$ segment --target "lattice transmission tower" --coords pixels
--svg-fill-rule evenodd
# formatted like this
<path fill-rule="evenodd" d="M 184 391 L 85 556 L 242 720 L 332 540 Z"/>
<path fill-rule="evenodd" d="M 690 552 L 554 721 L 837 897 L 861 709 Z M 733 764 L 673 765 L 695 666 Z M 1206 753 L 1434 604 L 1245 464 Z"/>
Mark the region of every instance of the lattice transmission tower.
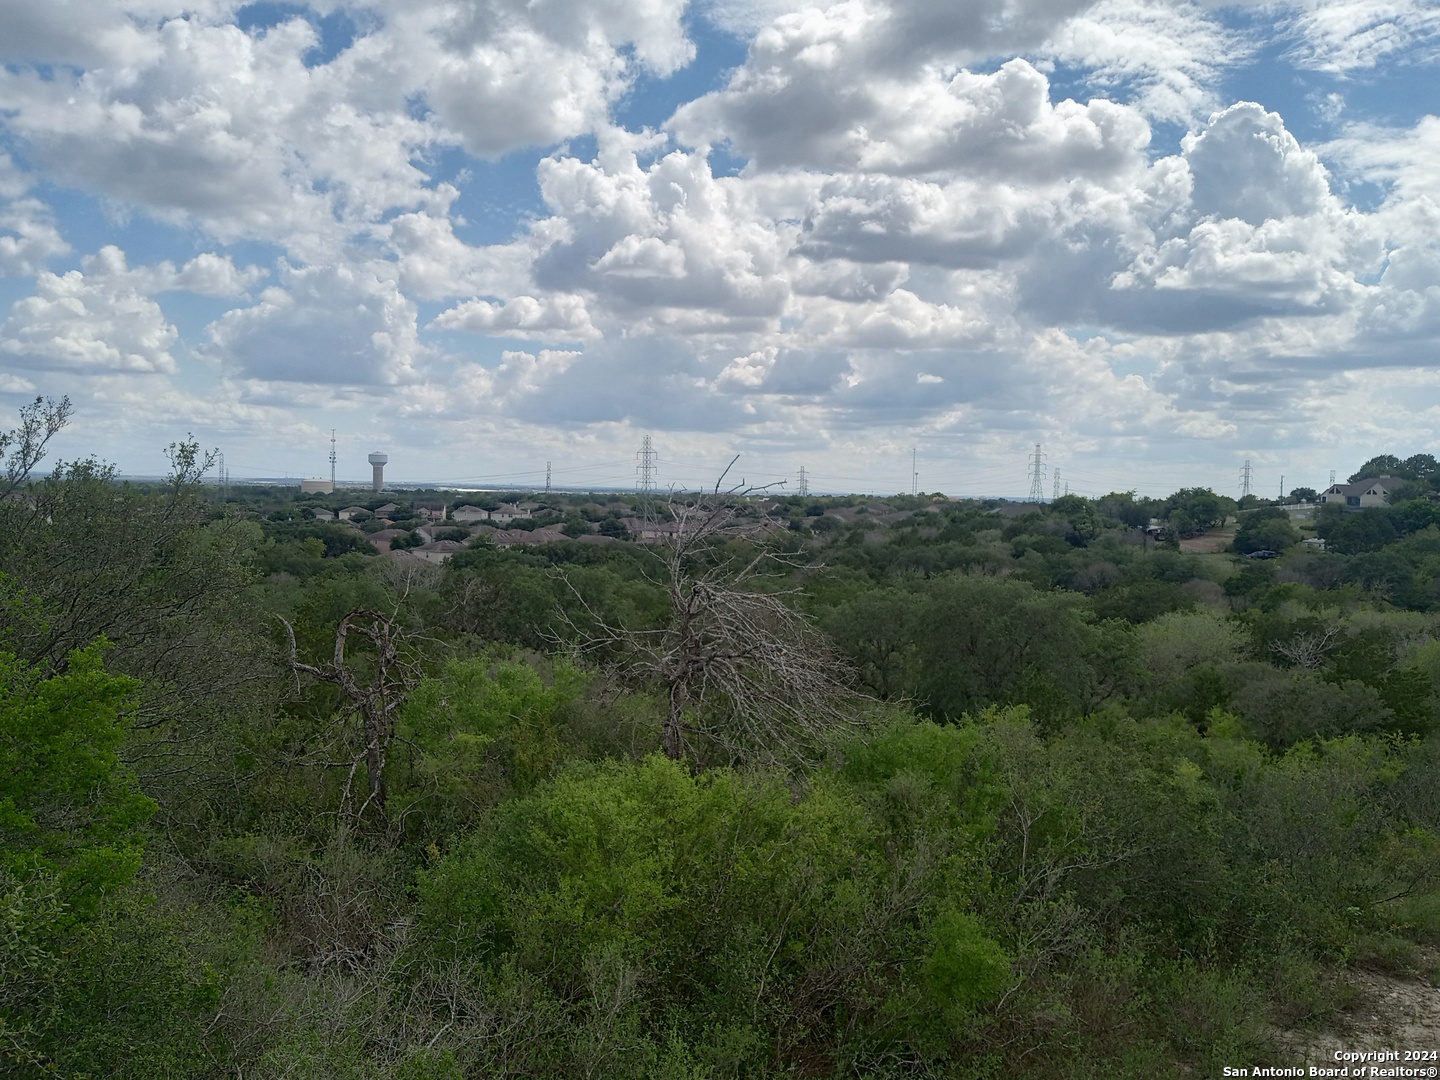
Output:
<path fill-rule="evenodd" d="M 1057 467 L 1053 472 L 1052 476 L 1053 480 L 1053 494 L 1052 499 L 1059 499 L 1061 496 L 1061 472 Z"/>
<path fill-rule="evenodd" d="M 1240 487 L 1242 499 L 1251 494 L 1252 476 L 1252 467 L 1250 459 L 1246 459 L 1240 470 Z"/>
<path fill-rule="evenodd" d="M 552 469 L 551 462 L 547 460 L 546 467 L 545 493 L 549 494 L 551 492 L 552 478 Z"/>
<path fill-rule="evenodd" d="M 797 492 L 801 497 L 808 496 L 809 492 L 808 477 L 806 468 L 802 466 L 798 469 Z"/>
<path fill-rule="evenodd" d="M 640 497 L 640 506 L 642 517 L 649 519 L 656 482 L 656 453 L 654 449 L 651 436 L 647 434 L 643 438 L 641 450 L 637 452 L 637 492 Z"/>
<path fill-rule="evenodd" d="M 1045 456 L 1042 452 L 1041 444 L 1035 444 L 1034 452 L 1028 459 L 1029 463 L 1031 484 L 1029 501 L 1038 503 L 1044 501 L 1044 488 Z"/>
<path fill-rule="evenodd" d="M 334 491 L 336 486 L 336 474 L 337 458 L 335 429 L 332 429 L 331 446 L 329 455 L 331 490 Z"/>

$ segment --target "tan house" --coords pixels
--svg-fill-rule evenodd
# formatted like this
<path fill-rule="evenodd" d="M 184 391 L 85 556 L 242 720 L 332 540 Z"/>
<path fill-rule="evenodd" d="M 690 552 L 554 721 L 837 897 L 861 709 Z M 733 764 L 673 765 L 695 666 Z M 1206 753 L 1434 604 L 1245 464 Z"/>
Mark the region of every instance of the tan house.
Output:
<path fill-rule="evenodd" d="M 409 550 L 410 554 L 425 561 L 435 563 L 442 563 L 457 551 L 464 550 L 465 545 L 455 541 L 444 540 L 432 542 Z"/>
<path fill-rule="evenodd" d="M 531 511 L 523 507 L 512 504 L 503 504 L 495 510 L 489 512 L 489 520 L 502 525 L 518 519 L 527 519 L 532 516 Z"/>
<path fill-rule="evenodd" d="M 1406 481 L 1387 476 L 1363 479 L 1354 483 L 1333 485 L 1320 495 L 1319 501 L 1323 503 L 1338 503 L 1351 511 L 1388 505 L 1390 494 Z"/>
<path fill-rule="evenodd" d="M 337 513 L 337 518 L 342 521 L 348 521 L 358 517 L 367 517 L 372 514 L 367 508 L 360 506 L 351 506 L 340 509 Z"/>
<path fill-rule="evenodd" d="M 467 524 L 488 520 L 490 516 L 489 512 L 481 508 L 468 504 L 462 504 L 455 509 L 451 515 L 451 519 L 456 523 Z"/>

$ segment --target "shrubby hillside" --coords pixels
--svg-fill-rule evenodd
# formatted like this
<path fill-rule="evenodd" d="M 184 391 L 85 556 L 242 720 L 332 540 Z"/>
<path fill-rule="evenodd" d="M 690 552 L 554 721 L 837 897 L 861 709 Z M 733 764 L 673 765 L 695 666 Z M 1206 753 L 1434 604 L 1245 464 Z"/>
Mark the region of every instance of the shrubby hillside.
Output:
<path fill-rule="evenodd" d="M 293 491 L 207 489 L 199 446 L 175 443 L 168 483 L 127 486 L 95 460 L 38 466 L 68 406 L 40 401 L 0 443 L 7 468 L 0 513 L 0 1062 L 20 1077 L 1145 1077 L 1217 1075 L 1226 1063 L 1280 1063 L 1279 1032 L 1323 1031 L 1352 999 L 1347 974 L 1361 967 L 1435 981 L 1440 932 L 1440 523 L 1420 461 L 1405 499 L 1363 514 L 1242 505 L 1198 488 L 1152 502 L 1124 493 L 1031 506 L 904 496 L 879 501 L 716 491 L 643 507 L 633 497 L 534 495 L 522 529 L 456 524 L 449 515 L 468 498 L 518 505 L 526 497 L 415 493 L 383 523 L 320 520 L 364 493 L 298 498 Z M 1234 527 L 1234 552 L 1190 553 L 1188 539 Z M 448 504 L 445 520 L 425 525 L 421 503 Z"/>

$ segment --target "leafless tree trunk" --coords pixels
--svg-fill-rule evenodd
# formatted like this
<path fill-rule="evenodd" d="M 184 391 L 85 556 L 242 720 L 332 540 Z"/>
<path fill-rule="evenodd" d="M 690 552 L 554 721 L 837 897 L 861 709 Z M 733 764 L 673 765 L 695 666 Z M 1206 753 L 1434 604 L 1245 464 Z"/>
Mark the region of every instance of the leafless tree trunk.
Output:
<path fill-rule="evenodd" d="M 389 748 L 394 735 L 395 715 L 419 676 L 410 664 L 401 656 L 402 632 L 394 617 L 361 608 L 346 614 L 337 625 L 333 657 L 328 663 L 317 665 L 299 662 L 293 626 L 281 616 L 289 642 L 289 665 L 296 673 L 305 673 L 341 688 L 351 714 L 360 717 L 360 746 L 352 744 L 350 760 L 331 763 L 349 767 L 341 805 L 349 803 L 354 775 L 363 760 L 368 784 L 368 795 L 354 814 L 358 818 L 372 805 L 383 816 L 387 797 L 384 771 Z M 362 681 L 346 654 L 351 633 L 364 637 L 372 647 L 374 669 L 368 681 Z"/>
<path fill-rule="evenodd" d="M 858 729 L 866 720 L 866 699 L 852 689 L 852 673 L 826 637 L 786 602 L 793 590 L 761 592 L 766 578 L 794 572 L 800 562 L 764 546 L 764 526 L 747 523 L 739 514 L 747 496 L 759 490 L 742 486 L 721 492 L 718 482 L 714 492 L 694 498 L 671 497 L 666 510 L 676 528 L 666 541 L 656 582 L 667 590 L 671 613 L 664 626 L 643 631 L 613 626 L 588 607 L 589 628 L 570 627 L 581 652 L 605 650 L 622 654 L 622 670 L 658 681 L 668 694 L 661 749 L 672 759 L 682 759 L 700 743 L 715 745 L 734 758 L 790 763 L 812 761 L 823 743 L 840 731 Z M 736 538 L 757 541 L 738 550 L 725 545 Z"/>

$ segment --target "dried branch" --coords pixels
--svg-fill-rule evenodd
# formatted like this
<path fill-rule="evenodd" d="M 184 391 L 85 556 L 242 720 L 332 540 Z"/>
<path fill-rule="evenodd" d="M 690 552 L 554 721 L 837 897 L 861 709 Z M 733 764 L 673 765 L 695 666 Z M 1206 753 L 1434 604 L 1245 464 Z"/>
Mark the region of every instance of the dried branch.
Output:
<path fill-rule="evenodd" d="M 281 616 L 276 616 L 285 628 L 288 640 L 288 662 L 291 670 L 337 686 L 344 695 L 349 715 L 360 717 L 359 744 L 352 742 L 352 752 L 347 763 L 334 763 L 348 768 L 342 795 L 342 807 L 349 804 L 353 781 L 361 763 L 365 763 L 368 793 L 354 815 L 360 818 L 372 804 L 381 815 L 385 813 L 387 794 L 384 771 L 389 748 L 395 737 L 395 715 L 419 679 L 419 670 L 400 654 L 404 636 L 394 617 L 361 608 L 347 613 L 337 625 L 332 659 L 323 665 L 300 662 L 293 626 Z M 366 639 L 372 648 L 374 669 L 368 681 L 362 681 L 346 657 L 352 633 Z"/>
<path fill-rule="evenodd" d="M 1328 629 L 1323 635 L 1298 631 L 1290 641 L 1271 643 L 1270 649 L 1296 666 L 1307 671 L 1316 670 L 1324 666 L 1342 629 L 1338 625 Z"/>
<path fill-rule="evenodd" d="M 754 533 L 737 522 L 739 499 L 763 489 L 739 485 L 723 492 L 719 489 L 733 459 L 710 494 L 687 499 L 672 493 L 666 509 L 677 528 L 666 540 L 658 583 L 667 590 L 671 615 L 662 627 L 638 630 L 612 625 L 562 575 L 589 624 L 583 627 L 563 615 L 573 648 L 582 653 L 620 653 L 622 671 L 657 682 L 666 689 L 668 704 L 662 737 L 662 750 L 673 759 L 684 759 L 700 742 L 718 747 L 730 756 L 778 762 L 812 762 L 820 746 L 838 732 L 863 724 L 862 696 L 852 688 L 852 673 L 838 653 L 808 619 L 785 603 L 791 591 L 758 591 L 765 578 L 790 574 L 802 564 L 798 558 L 758 547 L 744 552 L 724 550 L 724 542 Z"/>

